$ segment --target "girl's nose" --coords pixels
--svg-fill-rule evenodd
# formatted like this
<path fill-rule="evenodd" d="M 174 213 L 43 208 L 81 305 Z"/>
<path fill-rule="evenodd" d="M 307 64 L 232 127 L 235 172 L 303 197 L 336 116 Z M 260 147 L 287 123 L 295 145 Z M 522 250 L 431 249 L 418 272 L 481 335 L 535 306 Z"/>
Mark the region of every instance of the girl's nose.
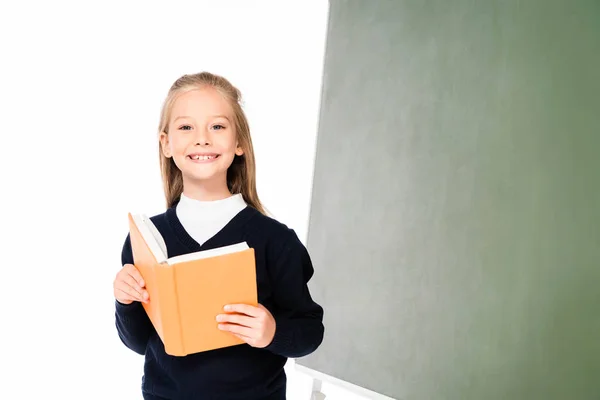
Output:
<path fill-rule="evenodd" d="M 198 132 L 196 136 L 196 145 L 210 145 L 210 141 L 208 132 L 205 130 L 198 130 Z"/>

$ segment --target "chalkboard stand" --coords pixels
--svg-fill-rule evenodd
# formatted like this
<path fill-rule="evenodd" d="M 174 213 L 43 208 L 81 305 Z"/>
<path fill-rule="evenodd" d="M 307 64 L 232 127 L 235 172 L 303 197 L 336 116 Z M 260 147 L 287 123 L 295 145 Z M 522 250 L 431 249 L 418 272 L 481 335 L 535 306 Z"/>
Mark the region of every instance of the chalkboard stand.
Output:
<path fill-rule="evenodd" d="M 321 392 L 322 382 L 321 380 L 317 378 L 313 378 L 313 383 L 312 388 L 311 399 L 309 400 L 325 400 L 326 396 Z"/>
<path fill-rule="evenodd" d="M 326 398 L 325 394 L 321 392 L 322 383 L 325 382 L 348 391 L 354 394 L 373 400 L 399 400 L 372 391 L 364 388 L 325 374 L 306 367 L 301 365 L 295 364 L 295 370 L 312 378 L 313 382 L 311 400 L 323 400 Z"/>

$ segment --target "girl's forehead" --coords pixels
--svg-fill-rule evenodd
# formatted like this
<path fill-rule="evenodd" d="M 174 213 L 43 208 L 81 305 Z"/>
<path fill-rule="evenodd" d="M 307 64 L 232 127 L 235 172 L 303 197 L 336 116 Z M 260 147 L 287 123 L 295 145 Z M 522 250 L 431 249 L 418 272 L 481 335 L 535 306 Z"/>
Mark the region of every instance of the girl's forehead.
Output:
<path fill-rule="evenodd" d="M 179 114 L 210 115 L 221 115 L 230 116 L 232 113 L 232 108 L 227 99 L 219 92 L 212 88 L 203 88 L 201 89 L 196 89 L 180 94 L 175 100 L 172 109 L 173 114 Z"/>

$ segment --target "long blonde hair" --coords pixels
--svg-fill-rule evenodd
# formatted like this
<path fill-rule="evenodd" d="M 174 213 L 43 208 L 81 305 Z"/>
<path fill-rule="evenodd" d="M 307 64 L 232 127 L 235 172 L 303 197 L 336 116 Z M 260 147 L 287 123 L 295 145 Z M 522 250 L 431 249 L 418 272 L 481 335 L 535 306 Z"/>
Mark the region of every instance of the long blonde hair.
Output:
<path fill-rule="evenodd" d="M 168 135 L 168 124 L 175 101 L 180 94 L 207 86 L 214 87 L 230 104 L 234 113 L 234 122 L 238 142 L 244 153 L 241 157 L 236 155 L 227 172 L 227 186 L 232 194 L 241 193 L 246 203 L 262 213 L 267 214 L 259 199 L 256 188 L 256 174 L 255 159 L 248 121 L 240 104 L 241 100 L 241 92 L 224 77 L 207 72 L 200 73 L 183 75 L 173 83 L 163 104 L 159 124 L 159 138 L 161 131 Z M 161 172 L 167 207 L 172 207 L 177 204 L 183 191 L 183 180 L 181 172 L 172 159 L 164 156 L 162 149 L 162 145 L 159 140 L 159 152 Z"/>

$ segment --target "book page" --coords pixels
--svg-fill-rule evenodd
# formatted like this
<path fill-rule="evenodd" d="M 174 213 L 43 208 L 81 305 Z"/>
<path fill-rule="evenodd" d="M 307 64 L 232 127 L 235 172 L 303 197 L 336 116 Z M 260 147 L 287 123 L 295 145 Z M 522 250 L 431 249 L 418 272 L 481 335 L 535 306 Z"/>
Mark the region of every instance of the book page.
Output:
<path fill-rule="evenodd" d="M 162 237 L 154 225 L 146 215 L 142 214 L 138 215 L 131 215 L 144 240 L 150 249 L 157 262 L 162 263 L 167 259 L 166 245 Z"/>
<path fill-rule="evenodd" d="M 167 259 L 168 257 L 168 251 L 166 245 L 166 243 L 164 239 L 156 227 L 151 220 L 151 219 L 144 216 L 145 217 L 144 221 L 148 227 L 150 231 L 154 237 L 157 243 L 160 247 L 164 255 L 164 259 L 163 261 Z"/>
<path fill-rule="evenodd" d="M 167 264 L 172 265 L 184 262 L 201 259 L 227 254 L 243 251 L 249 248 L 246 242 L 235 244 L 218 248 L 196 252 L 182 255 L 174 257 L 167 259 Z"/>

